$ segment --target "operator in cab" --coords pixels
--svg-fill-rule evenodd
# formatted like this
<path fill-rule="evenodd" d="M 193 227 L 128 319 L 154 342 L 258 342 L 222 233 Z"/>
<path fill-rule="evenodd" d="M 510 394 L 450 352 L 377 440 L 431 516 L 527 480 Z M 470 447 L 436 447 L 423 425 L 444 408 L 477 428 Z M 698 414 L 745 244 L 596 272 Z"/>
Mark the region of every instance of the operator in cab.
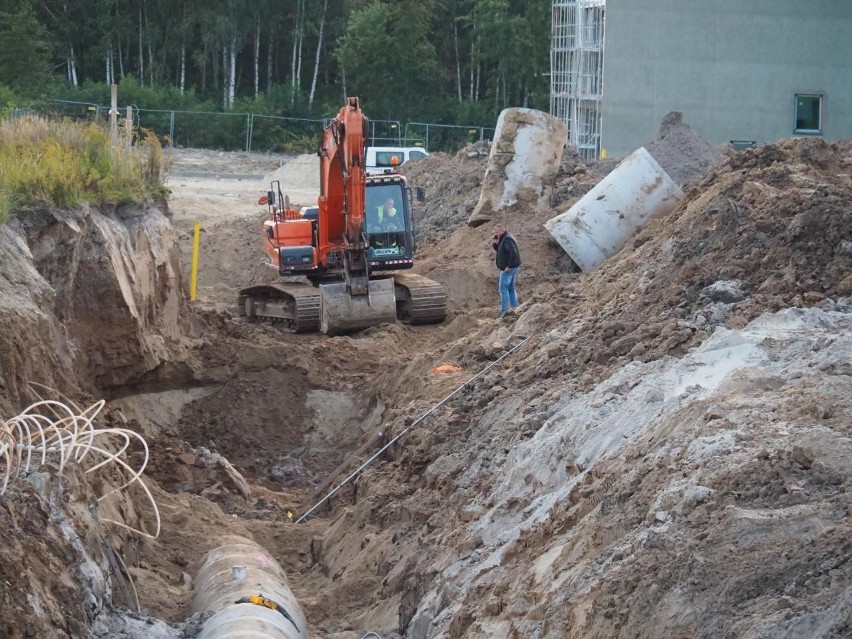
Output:
<path fill-rule="evenodd" d="M 390 223 L 398 221 L 397 215 L 399 214 L 395 207 L 395 203 L 392 197 L 388 197 L 383 204 L 377 208 L 378 214 L 378 223 L 380 227 L 383 227 Z"/>

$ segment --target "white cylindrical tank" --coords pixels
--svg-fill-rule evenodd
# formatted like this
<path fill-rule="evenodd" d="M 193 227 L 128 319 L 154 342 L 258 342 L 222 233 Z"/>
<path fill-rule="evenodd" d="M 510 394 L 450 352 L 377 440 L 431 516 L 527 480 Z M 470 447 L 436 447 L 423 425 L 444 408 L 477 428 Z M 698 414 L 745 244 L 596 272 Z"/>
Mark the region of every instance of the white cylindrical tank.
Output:
<path fill-rule="evenodd" d="M 206 554 L 195 580 L 197 592 L 192 605 L 192 613 L 214 613 L 203 625 L 197 639 L 308 639 L 304 613 L 288 585 L 284 570 L 264 549 L 249 539 L 233 536 L 223 545 Z M 263 603 L 239 602 L 251 598 Z M 258 594 L 264 600 L 257 600 Z"/>
<path fill-rule="evenodd" d="M 508 108 L 499 115 L 483 182 L 480 198 L 468 221 L 469 226 L 478 226 L 489 221 L 503 209 L 521 203 L 527 206 L 538 207 L 546 200 L 546 189 L 558 171 L 567 134 L 566 124 L 550 114 L 527 108 Z"/>
<path fill-rule="evenodd" d="M 653 217 L 673 210 L 683 197 L 683 192 L 645 149 L 641 147 L 625 159 L 599 183 L 566 212 L 547 221 L 544 226 L 579 267 L 584 270 L 592 270 L 621 249 L 627 241 Z"/>

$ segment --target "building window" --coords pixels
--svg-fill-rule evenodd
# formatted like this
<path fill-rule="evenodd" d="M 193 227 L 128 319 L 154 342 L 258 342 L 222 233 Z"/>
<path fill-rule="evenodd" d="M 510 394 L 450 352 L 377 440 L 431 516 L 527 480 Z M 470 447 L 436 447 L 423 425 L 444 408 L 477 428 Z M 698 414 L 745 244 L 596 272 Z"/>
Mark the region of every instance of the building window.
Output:
<path fill-rule="evenodd" d="M 795 97 L 795 133 L 814 134 L 821 134 L 822 130 L 821 114 L 822 100 L 822 95 L 811 95 L 797 94 Z"/>

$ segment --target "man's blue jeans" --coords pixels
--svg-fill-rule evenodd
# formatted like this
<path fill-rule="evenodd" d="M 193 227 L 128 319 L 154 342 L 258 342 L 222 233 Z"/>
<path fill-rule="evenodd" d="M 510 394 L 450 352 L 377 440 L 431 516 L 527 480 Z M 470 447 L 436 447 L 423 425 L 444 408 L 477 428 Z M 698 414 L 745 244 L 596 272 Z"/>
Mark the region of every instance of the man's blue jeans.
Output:
<path fill-rule="evenodd" d="M 511 308 L 516 308 L 519 304 L 515 284 L 519 267 L 511 268 L 507 271 L 500 271 L 499 276 L 499 289 L 501 301 L 501 314 L 506 312 Z"/>

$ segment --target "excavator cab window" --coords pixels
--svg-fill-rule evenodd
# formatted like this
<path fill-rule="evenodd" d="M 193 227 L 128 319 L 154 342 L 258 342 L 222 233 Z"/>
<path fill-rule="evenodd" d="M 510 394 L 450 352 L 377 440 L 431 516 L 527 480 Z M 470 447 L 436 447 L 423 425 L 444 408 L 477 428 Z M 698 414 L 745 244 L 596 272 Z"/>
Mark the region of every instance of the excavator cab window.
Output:
<path fill-rule="evenodd" d="M 405 197 L 405 192 L 401 182 L 369 185 L 366 191 L 366 211 L 365 230 L 369 238 L 369 244 L 372 256 L 391 255 L 397 255 L 404 252 L 407 244 L 408 218 L 408 203 Z"/>

